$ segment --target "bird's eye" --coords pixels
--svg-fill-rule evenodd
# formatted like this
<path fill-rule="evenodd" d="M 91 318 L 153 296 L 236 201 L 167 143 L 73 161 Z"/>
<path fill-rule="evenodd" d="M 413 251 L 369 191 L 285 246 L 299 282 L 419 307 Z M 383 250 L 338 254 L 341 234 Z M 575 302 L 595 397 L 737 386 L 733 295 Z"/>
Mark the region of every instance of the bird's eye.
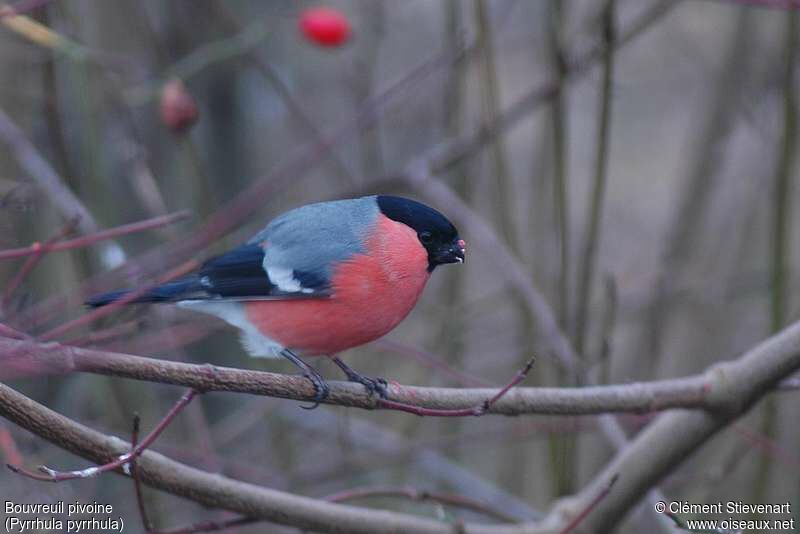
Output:
<path fill-rule="evenodd" d="M 426 231 L 424 231 L 419 233 L 419 237 L 420 241 L 424 244 L 429 244 L 433 241 L 433 237 L 431 233 Z"/>

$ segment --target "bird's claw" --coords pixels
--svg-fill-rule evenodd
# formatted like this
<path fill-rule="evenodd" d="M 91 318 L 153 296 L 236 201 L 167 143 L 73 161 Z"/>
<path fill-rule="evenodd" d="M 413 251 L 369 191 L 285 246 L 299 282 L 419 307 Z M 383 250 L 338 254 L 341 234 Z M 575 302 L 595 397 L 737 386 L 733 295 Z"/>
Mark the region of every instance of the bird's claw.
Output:
<path fill-rule="evenodd" d="M 305 373 L 302 375 L 313 383 L 315 394 L 312 400 L 313 404 L 309 406 L 299 406 L 303 409 L 312 410 L 318 407 L 329 395 L 330 389 L 327 383 L 319 374 L 309 373 Z"/>
<path fill-rule="evenodd" d="M 367 387 L 371 394 L 377 392 L 379 396 L 383 399 L 388 399 L 389 396 L 388 391 L 388 382 L 383 378 L 379 377 L 373 380 L 373 387 L 367 386 Z"/>
<path fill-rule="evenodd" d="M 383 399 L 388 399 L 388 382 L 382 378 L 374 378 L 362 375 L 349 367 L 338 357 L 334 357 L 333 362 L 346 374 L 348 381 L 363 384 L 370 395 L 377 393 Z"/>
<path fill-rule="evenodd" d="M 317 408 L 329 395 L 330 390 L 328 385 L 319 373 L 312 367 L 307 364 L 295 354 L 292 350 L 285 348 L 279 353 L 302 370 L 304 377 L 312 382 L 315 392 L 313 399 L 314 404 L 310 406 L 301 406 L 301 408 L 309 410 Z"/>
<path fill-rule="evenodd" d="M 351 377 L 348 377 L 350 381 L 359 383 L 364 385 L 370 395 L 377 393 L 382 399 L 388 399 L 388 383 L 384 378 L 374 378 L 357 374 Z"/>

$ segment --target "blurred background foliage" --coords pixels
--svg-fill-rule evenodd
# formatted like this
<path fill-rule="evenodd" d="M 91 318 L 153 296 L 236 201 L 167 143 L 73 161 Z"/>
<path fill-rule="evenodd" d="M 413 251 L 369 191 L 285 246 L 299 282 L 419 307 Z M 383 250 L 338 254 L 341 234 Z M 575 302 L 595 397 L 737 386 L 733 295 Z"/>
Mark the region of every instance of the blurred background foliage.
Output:
<path fill-rule="evenodd" d="M 4 19 L 0 32 L 0 107 L 96 221 L 80 220 L 78 234 L 186 209 L 191 220 L 83 249 L 48 254 L 3 305 L 3 323 L 37 334 L 83 313 L 80 300 L 88 293 L 139 282 L 178 264 L 169 251 L 250 185 L 262 181 L 256 208 L 207 249 L 192 241 L 196 259 L 241 242 L 281 211 L 309 202 L 387 191 L 427 199 L 397 177 L 410 163 L 452 138 L 478 131 L 536 86 L 551 89 L 509 129 L 437 173 L 500 235 L 542 291 L 583 356 L 587 381 L 615 383 L 683 376 L 734 356 L 798 316 L 796 204 L 796 17 L 783 10 L 752 7 L 749 2 L 689 0 L 681 2 L 559 0 L 332 1 L 350 20 L 353 35 L 343 46 L 324 48 L 305 40 L 297 24 L 303 1 L 196 0 L 144 1 L 59 0 L 46 3 L 28 15 L 58 35 L 40 43 Z M 520 519 L 535 517 L 557 498 L 579 489 L 613 453 L 591 417 L 429 419 L 324 406 L 307 413 L 290 401 L 217 393 L 198 398 L 154 447 L 186 463 L 259 484 L 316 497 L 375 483 L 456 492 L 484 500 Z M 523 303 L 489 253 L 467 235 L 468 261 L 464 266 L 437 271 L 414 313 L 385 340 L 347 353 L 346 360 L 362 372 L 414 385 L 501 385 L 543 344 Z M 711 441 L 660 486 L 669 497 L 692 501 L 799 502 L 797 395 L 777 395 Z M 233 330 L 206 317 L 166 307 L 127 310 L 62 338 L 113 350 L 180 360 L 295 372 L 282 362 L 250 360 L 242 353 Z M 85 375 L 31 377 L 10 382 L 42 403 L 103 432 L 128 436 L 133 412 L 141 413 L 145 430 L 157 421 L 180 394 L 172 387 Z M 0 247 L 9 248 L 49 239 L 73 216 L 22 162 L 14 136 L 6 132 L 0 141 Z M 18 502 L 91 501 L 110 503 L 136 532 L 137 518 L 132 486 L 114 475 L 58 485 L 37 483 L 0 470 L 0 495 Z M 180 133 L 166 127 L 159 112 L 163 85 L 179 77 L 198 108 L 198 122 Z M 156 524 L 165 527 L 221 515 L 147 488 L 145 498 Z M 26 463 L 70 467 L 83 461 L 5 424 Z M 646 15 L 646 28 L 586 69 L 572 69 L 580 54 L 622 34 Z M 527 385 L 570 386 L 577 384 L 542 352 Z M 457 511 L 390 499 L 371 499 L 358 503 L 452 517 Z M 660 523 L 642 507 L 624 525 L 652 531 Z M 23 260 L 0 262 L 0 279 L 11 282 Z M 620 418 L 631 435 L 649 421 L 644 415 Z M 125 335 L 85 337 L 123 323 Z M 318 361 L 323 374 L 339 377 L 332 365 Z M 146 263 L 130 261 L 153 249 Z"/>

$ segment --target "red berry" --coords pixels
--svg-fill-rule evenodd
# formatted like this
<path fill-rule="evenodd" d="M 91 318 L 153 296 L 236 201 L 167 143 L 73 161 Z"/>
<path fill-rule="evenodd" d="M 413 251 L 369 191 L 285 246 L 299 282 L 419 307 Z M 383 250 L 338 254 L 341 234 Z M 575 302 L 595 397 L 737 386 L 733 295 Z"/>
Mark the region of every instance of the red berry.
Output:
<path fill-rule="evenodd" d="M 171 80 L 165 84 L 162 90 L 160 104 L 160 111 L 162 122 L 168 127 L 177 133 L 180 133 L 186 130 L 194 124 L 198 116 L 198 111 L 197 106 L 193 97 L 188 91 L 182 81 L 176 78 Z"/>
<path fill-rule="evenodd" d="M 304 10 L 300 17 L 299 24 L 300 29 L 309 40 L 321 46 L 328 47 L 334 47 L 342 45 L 350 36 L 351 29 L 350 24 L 346 17 L 339 11 L 331 8 L 323 7 L 317 7 Z"/>

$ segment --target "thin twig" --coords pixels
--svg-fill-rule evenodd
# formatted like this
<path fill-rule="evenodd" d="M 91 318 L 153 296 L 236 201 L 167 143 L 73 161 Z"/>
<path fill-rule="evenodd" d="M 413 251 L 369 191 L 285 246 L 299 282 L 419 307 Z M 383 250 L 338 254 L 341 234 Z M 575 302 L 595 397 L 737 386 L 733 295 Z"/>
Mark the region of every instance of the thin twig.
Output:
<path fill-rule="evenodd" d="M 23 461 L 21 454 L 11 433 L 5 423 L 0 422 L 0 450 L 3 454 L 5 461 L 12 464 L 18 464 Z"/>
<path fill-rule="evenodd" d="M 21 340 L 29 339 L 32 337 L 27 334 L 6 325 L 0 322 L 0 336 Z"/>
<path fill-rule="evenodd" d="M 489 381 L 482 378 L 459 370 L 448 364 L 445 358 L 436 355 L 417 346 L 389 339 L 381 339 L 374 342 L 375 346 L 384 348 L 390 351 L 396 352 L 412 358 L 423 365 L 431 369 L 449 377 L 461 385 L 480 387 L 488 387 L 493 384 Z"/>
<path fill-rule="evenodd" d="M 569 297 L 570 293 L 570 244 L 569 197 L 567 193 L 569 186 L 568 161 L 567 154 L 568 146 L 568 100 L 566 96 L 567 87 L 564 82 L 568 73 L 563 38 L 566 18 L 564 12 L 567 6 L 560 0 L 551 0 L 549 7 L 550 13 L 548 28 L 548 36 L 553 66 L 556 89 L 552 98 L 551 115 L 553 162 L 553 183 L 555 220 L 553 225 L 558 246 L 558 302 L 556 307 L 560 325 L 566 329 L 571 318 Z"/>
<path fill-rule="evenodd" d="M 141 483 L 137 469 L 137 465 L 136 458 L 132 458 L 130 462 L 130 473 L 133 480 L 135 494 L 136 496 L 137 506 L 144 530 L 149 533 L 152 531 L 152 524 L 148 516 L 142 493 Z M 134 413 L 133 426 L 131 438 L 131 447 L 134 451 L 138 443 L 138 439 L 140 428 L 140 417 L 138 413 Z"/>
<path fill-rule="evenodd" d="M 98 308 L 75 319 L 62 324 L 38 336 L 39 339 L 43 341 L 51 340 L 66 332 L 75 328 L 81 326 L 91 323 L 114 312 L 119 308 L 134 301 L 138 298 L 144 295 L 155 287 L 179 277 L 199 267 L 198 261 L 190 260 L 169 272 L 165 275 L 152 283 L 146 284 L 115 301 L 105 306 Z"/>
<path fill-rule="evenodd" d="M 524 380 L 535 362 L 535 356 L 528 360 L 525 366 L 516 373 L 510 382 L 501 389 L 493 396 L 482 403 L 469 408 L 459 409 L 440 409 L 426 408 L 386 399 L 379 399 L 377 406 L 414 414 L 420 416 L 458 417 L 471 416 L 481 416 L 487 413 L 496 402 L 515 386 Z"/>
<path fill-rule="evenodd" d="M 614 44 L 616 40 L 615 11 L 615 0 L 608 0 L 603 12 L 603 40 L 605 51 L 603 57 L 603 72 L 599 98 L 600 102 L 599 106 L 598 129 L 595 158 L 594 179 L 590 203 L 587 213 L 582 256 L 577 288 L 577 300 L 574 307 L 575 313 L 574 340 L 576 352 L 584 355 L 589 317 L 588 310 L 592 295 L 598 245 L 601 239 L 603 208 L 607 181 L 611 126 L 612 96 L 614 65 Z"/>
<path fill-rule="evenodd" d="M 58 251 L 67 250 L 89 246 L 97 242 L 161 227 L 183 220 L 191 214 L 187 211 L 181 211 L 175 213 L 156 217 L 88 234 L 74 239 L 48 244 L 35 243 L 27 247 L 8 249 L 0 251 L 0 260 L 16 258 Z"/>
<path fill-rule="evenodd" d="M 40 481 L 59 482 L 76 479 L 93 477 L 103 473 L 121 468 L 127 474 L 131 473 L 129 463 L 143 453 L 169 425 L 182 409 L 191 402 L 198 391 L 190 388 L 180 399 L 151 432 L 137 445 L 127 453 L 120 456 L 115 460 L 102 465 L 97 465 L 78 470 L 66 471 L 60 471 L 41 465 L 38 469 L 42 473 L 37 473 L 26 469 L 18 465 L 7 464 L 8 468 L 14 472 Z"/>
<path fill-rule="evenodd" d="M 106 328 L 64 341 L 65 345 L 84 346 L 95 345 L 117 339 L 124 336 L 128 341 L 130 336 L 141 329 L 141 321 L 137 320 L 132 320 Z M 151 335 L 151 332 L 146 332 L 147 336 Z"/>
<path fill-rule="evenodd" d="M 43 244 L 37 242 L 30 246 L 37 251 L 28 257 L 13 279 L 7 284 L 0 301 L 0 305 L 3 310 L 7 309 L 11 297 L 16 290 L 24 281 L 43 257 L 49 252 L 48 247 L 63 239 L 74 231 L 78 222 L 77 217 L 69 221 L 62 227 L 58 233 L 52 236 Z"/>
<path fill-rule="evenodd" d="M 568 534 L 574 531 L 577 526 L 585 519 L 610 492 L 620 475 L 616 474 L 611 478 L 606 487 L 602 489 L 590 503 L 559 533 L 562 534 Z"/>
<path fill-rule="evenodd" d="M 736 434 L 754 448 L 759 450 L 763 455 L 771 460 L 776 460 L 784 467 L 796 471 L 800 471 L 800 457 L 793 451 L 788 450 L 781 446 L 777 441 L 758 431 L 752 430 L 744 425 L 740 424 L 734 424 L 731 428 Z"/>

